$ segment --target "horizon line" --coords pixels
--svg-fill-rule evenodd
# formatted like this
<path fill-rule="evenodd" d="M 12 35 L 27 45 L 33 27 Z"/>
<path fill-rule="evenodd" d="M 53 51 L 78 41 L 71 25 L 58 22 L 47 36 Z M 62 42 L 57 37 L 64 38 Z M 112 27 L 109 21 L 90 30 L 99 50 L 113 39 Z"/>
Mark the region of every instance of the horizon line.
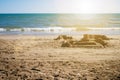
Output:
<path fill-rule="evenodd" d="M 120 14 L 119 12 L 115 12 L 107 13 L 63 13 L 51 12 L 46 13 L 48 12 L 17 12 L 13 13 L 15 12 L 11 12 L 5 13 L 7 12 L 3 13 L 5 12 L 0 12 L 0 14 Z"/>

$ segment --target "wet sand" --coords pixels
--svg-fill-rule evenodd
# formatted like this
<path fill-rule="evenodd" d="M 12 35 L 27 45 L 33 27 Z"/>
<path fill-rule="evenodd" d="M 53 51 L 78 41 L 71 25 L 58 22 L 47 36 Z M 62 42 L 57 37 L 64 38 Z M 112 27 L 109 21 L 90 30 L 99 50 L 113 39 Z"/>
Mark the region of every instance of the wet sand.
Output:
<path fill-rule="evenodd" d="M 37 36 L 9 35 L 3 35 L 5 36 L 0 35 L 0 80 L 120 80 L 120 35 L 109 35 L 108 37 L 112 38 L 112 39 L 108 41 L 109 45 L 108 47 L 102 48 L 77 48 L 61 47 L 61 41 L 57 41 L 53 40 L 58 36 Z M 73 38 L 79 40 L 83 36 L 73 36 Z"/>

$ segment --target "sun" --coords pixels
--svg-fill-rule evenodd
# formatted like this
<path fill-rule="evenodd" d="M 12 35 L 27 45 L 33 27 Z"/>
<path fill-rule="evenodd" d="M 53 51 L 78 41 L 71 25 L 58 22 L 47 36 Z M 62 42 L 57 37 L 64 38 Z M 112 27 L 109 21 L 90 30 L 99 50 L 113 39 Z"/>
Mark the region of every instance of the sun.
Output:
<path fill-rule="evenodd" d="M 79 12 L 84 13 L 94 13 L 94 12 L 96 9 L 95 3 L 93 2 L 87 1 L 85 0 L 84 2 L 83 0 L 79 6 L 78 4 Z"/>

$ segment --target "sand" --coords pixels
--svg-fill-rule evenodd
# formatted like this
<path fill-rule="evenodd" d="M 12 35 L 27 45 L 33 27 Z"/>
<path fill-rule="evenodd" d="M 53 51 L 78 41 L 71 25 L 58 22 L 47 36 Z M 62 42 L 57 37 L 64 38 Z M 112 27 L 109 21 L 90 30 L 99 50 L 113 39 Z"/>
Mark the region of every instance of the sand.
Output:
<path fill-rule="evenodd" d="M 0 35 L 0 80 L 120 80 L 120 35 L 109 35 L 108 37 L 113 38 L 110 40 L 108 40 L 109 46 L 104 48 L 83 48 L 75 47 L 77 48 L 67 47 L 61 47 L 61 43 L 62 41 L 57 40 L 53 40 L 58 36 L 42 36 L 14 35 Z M 77 35 L 79 36 L 71 36 L 75 39 L 79 40 L 82 36 Z"/>

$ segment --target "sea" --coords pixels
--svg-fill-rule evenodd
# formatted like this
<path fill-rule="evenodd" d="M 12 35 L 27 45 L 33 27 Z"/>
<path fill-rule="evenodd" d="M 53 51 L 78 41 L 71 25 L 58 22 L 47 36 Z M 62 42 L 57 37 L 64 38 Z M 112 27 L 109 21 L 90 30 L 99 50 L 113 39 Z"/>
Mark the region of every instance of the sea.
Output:
<path fill-rule="evenodd" d="M 91 34 L 98 34 L 115 35 L 120 35 L 120 15 L 119 13 L 109 14 L 65 14 L 41 13 L 9 13 L 11 14 L 6 13 L 4 14 L 0 14 L 0 35 L 5 35 L 3 34 L 11 35 L 15 34 L 16 35 L 54 35 L 67 34 L 74 35 Z"/>

